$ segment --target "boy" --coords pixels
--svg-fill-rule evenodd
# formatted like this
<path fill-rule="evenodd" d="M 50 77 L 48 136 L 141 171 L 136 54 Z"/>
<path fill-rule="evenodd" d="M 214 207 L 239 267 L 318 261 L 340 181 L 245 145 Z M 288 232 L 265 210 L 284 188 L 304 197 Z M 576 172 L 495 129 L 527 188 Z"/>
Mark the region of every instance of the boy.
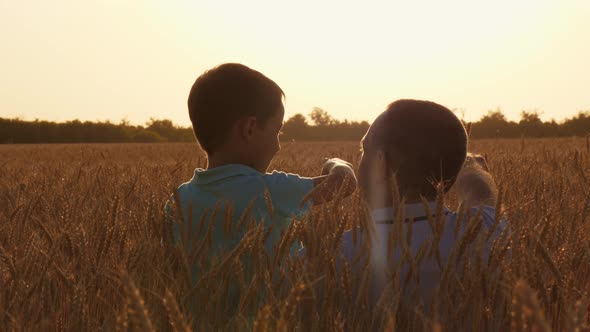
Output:
<path fill-rule="evenodd" d="M 188 103 L 189 114 L 196 139 L 207 155 L 208 164 L 206 169 L 196 169 L 193 178 L 178 188 L 176 200 L 182 207 L 183 224 L 174 223 L 174 235 L 176 243 L 180 240 L 181 228 L 196 230 L 202 216 L 212 228 L 211 253 L 215 254 L 235 246 L 245 234 L 235 230 L 239 219 L 246 212 L 258 222 L 264 222 L 265 230 L 273 229 L 264 245 L 270 255 L 280 236 L 281 231 L 286 230 L 293 217 L 304 217 L 310 206 L 332 200 L 337 194 L 350 195 L 356 188 L 356 179 L 350 164 L 336 158 L 327 160 L 324 166 L 326 175 L 309 178 L 277 171 L 266 173 L 273 158 L 280 149 L 279 137 L 284 115 L 283 92 L 276 83 L 259 72 L 240 64 L 227 63 L 207 71 L 196 80 L 190 92 Z M 231 218 L 232 235 L 225 234 L 225 218 Z"/>

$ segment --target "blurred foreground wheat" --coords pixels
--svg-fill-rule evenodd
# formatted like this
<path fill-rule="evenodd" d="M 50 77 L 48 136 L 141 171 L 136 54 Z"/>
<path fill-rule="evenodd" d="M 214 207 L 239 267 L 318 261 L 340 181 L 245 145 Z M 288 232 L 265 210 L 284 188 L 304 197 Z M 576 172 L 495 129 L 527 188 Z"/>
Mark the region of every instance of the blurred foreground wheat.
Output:
<path fill-rule="evenodd" d="M 204 156 L 194 144 L 56 145 L 0 146 L 0 327 L 4 330 L 258 330 L 363 330 L 374 329 L 455 330 L 586 330 L 590 328 L 590 158 L 583 139 L 550 140 L 491 140 L 471 142 L 470 150 L 487 155 L 492 171 L 502 190 L 502 209 L 510 224 L 511 260 L 491 258 L 487 265 L 475 259 L 445 270 L 434 308 L 426 312 L 405 306 L 401 298 L 403 276 L 394 276 L 378 307 L 370 310 L 365 297 L 368 273 L 353 273 L 346 264 L 338 274 L 334 268 L 342 230 L 362 223 L 365 214 L 358 195 L 314 210 L 311 223 L 295 222 L 277 246 L 277 256 L 268 255 L 262 245 L 266 231 L 252 221 L 241 224 L 248 234 L 236 248 L 212 259 L 208 254 L 207 223 L 193 232 L 194 239 L 186 249 L 168 245 L 163 206 L 173 189 L 191 177 L 194 168 L 204 166 Z M 323 157 L 340 157 L 358 164 L 358 143 L 299 143 L 286 145 L 270 167 L 309 176 L 318 175 Z M 306 242 L 311 257 L 305 262 L 288 254 L 291 242 L 298 240 Z M 190 273 L 192 266 L 200 266 L 200 273 L 193 284 Z M 446 199 L 451 208 L 457 208 L 452 191 Z"/>

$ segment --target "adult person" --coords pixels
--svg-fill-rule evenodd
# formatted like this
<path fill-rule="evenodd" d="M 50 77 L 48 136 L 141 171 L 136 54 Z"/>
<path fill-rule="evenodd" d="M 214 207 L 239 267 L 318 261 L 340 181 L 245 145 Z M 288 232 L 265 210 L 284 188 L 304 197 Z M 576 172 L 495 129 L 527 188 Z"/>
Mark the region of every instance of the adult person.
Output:
<path fill-rule="evenodd" d="M 391 287 L 402 290 L 405 303 L 427 306 L 435 300 L 436 290 L 441 279 L 441 272 L 463 259 L 457 255 L 474 255 L 474 242 L 480 233 L 492 232 L 480 253 L 486 260 L 491 248 L 489 244 L 496 240 L 506 227 L 506 222 L 495 217 L 496 188 L 484 159 L 471 155 L 466 164 L 468 138 L 463 124 L 448 108 L 433 102 L 407 99 L 393 102 L 373 123 L 362 140 L 362 156 L 359 168 L 359 187 L 370 211 L 370 219 L 363 227 L 344 232 L 342 240 L 342 255 L 357 273 L 366 273 L 370 276 L 369 299 L 374 306 L 384 296 L 391 296 Z M 443 195 L 449 191 L 455 182 L 459 200 L 468 205 L 463 213 L 453 212 L 444 205 Z M 462 251 L 457 248 L 459 241 L 464 241 L 471 249 Z"/>

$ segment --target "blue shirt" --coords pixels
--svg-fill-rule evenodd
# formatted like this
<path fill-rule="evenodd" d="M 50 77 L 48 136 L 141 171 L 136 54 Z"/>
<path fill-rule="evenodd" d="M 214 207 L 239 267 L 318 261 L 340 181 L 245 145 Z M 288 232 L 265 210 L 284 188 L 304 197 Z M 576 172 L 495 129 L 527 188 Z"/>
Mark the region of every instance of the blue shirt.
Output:
<path fill-rule="evenodd" d="M 200 232 L 203 237 L 211 222 L 211 254 L 216 254 L 225 249 L 231 248 L 238 244 L 244 235 L 246 230 L 244 226 L 237 229 L 245 212 L 257 222 L 263 222 L 265 230 L 272 229 L 265 244 L 268 253 L 272 255 L 274 247 L 280 238 L 280 233 L 288 228 L 293 218 L 302 218 L 307 215 L 312 203 L 309 199 L 302 205 L 303 198 L 313 189 L 313 179 L 278 171 L 264 174 L 248 166 L 237 164 L 230 164 L 206 170 L 196 168 L 193 178 L 188 182 L 181 184 L 177 191 L 179 201 L 182 207 L 183 225 L 174 222 L 173 234 L 175 242 L 179 242 L 182 233 L 181 226 L 188 233 Z M 199 232 L 201 221 L 205 222 Z M 167 210 L 171 212 L 168 205 Z"/>

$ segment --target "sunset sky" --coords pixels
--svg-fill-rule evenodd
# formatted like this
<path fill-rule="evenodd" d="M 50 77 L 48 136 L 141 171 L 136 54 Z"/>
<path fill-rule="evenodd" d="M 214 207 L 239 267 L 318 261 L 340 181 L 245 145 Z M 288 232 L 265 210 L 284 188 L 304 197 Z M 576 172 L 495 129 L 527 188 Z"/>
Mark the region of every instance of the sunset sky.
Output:
<path fill-rule="evenodd" d="M 152 117 L 170 119 L 179 124 L 189 125 L 185 99 L 195 78 L 208 68 L 226 62 L 241 62 L 264 73 L 279 84 L 286 93 L 286 118 L 296 113 L 308 114 L 314 106 L 321 107 L 337 118 L 372 121 L 391 101 L 401 98 L 428 99 L 463 111 L 467 120 L 477 120 L 490 109 L 500 107 L 510 119 L 518 119 L 522 109 L 541 111 L 543 119 L 563 119 L 590 108 L 590 0 L 507 0 L 485 1 L 463 0 L 427 1 L 282 1 L 80 0 L 0 0 L 0 116 L 63 121 L 74 119 L 119 121 L 123 119 L 142 125 Z"/>

